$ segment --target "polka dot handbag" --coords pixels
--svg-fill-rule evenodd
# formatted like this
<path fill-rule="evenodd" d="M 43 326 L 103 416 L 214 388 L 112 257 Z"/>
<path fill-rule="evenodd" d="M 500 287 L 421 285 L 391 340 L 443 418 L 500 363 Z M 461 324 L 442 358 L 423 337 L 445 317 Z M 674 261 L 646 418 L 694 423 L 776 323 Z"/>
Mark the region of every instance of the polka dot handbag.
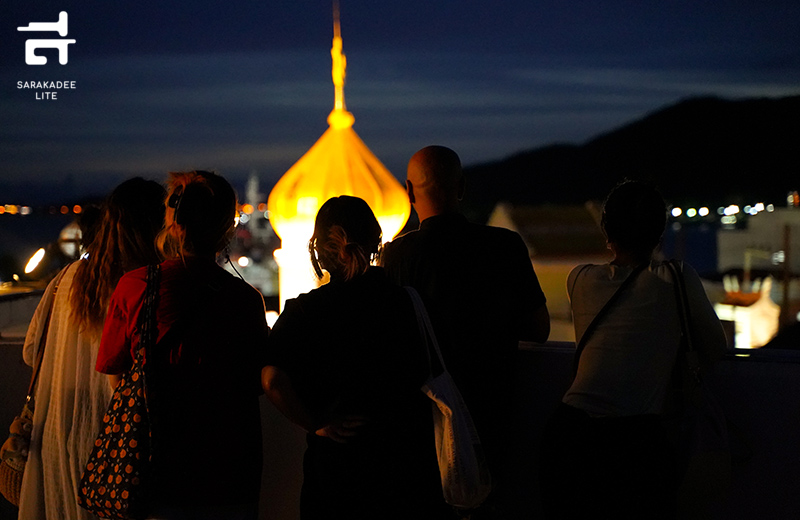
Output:
<path fill-rule="evenodd" d="M 148 412 L 147 389 L 145 373 L 145 354 L 148 347 L 154 344 L 156 299 L 158 290 L 159 266 L 148 266 L 146 293 L 140 320 L 140 343 L 134 357 L 132 368 L 117 385 L 104 418 L 103 427 L 96 440 L 78 488 L 78 504 L 101 518 L 128 519 L 143 518 L 148 512 L 147 498 L 152 464 L 151 460 L 152 446 L 151 424 Z"/>

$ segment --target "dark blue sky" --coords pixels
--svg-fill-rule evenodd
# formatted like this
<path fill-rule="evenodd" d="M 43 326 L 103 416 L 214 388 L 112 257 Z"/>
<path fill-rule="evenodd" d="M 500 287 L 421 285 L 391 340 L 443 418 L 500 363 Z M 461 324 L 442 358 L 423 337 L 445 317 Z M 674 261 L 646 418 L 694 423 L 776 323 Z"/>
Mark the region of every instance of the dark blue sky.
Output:
<path fill-rule="evenodd" d="M 356 118 L 355 131 L 394 174 L 402 179 L 408 157 L 420 147 L 437 142 L 457 149 L 466 165 L 483 162 L 554 142 L 580 142 L 684 98 L 697 95 L 716 95 L 729 98 L 800 95 L 800 2 L 787 0 L 718 2 L 710 0 L 658 2 L 626 1 L 426 1 L 386 2 L 341 0 L 342 34 L 348 60 L 346 102 Z M 4 0 L 0 5 L 0 194 L 27 199 L 47 193 L 41 185 L 57 186 L 60 195 L 102 193 L 123 178 L 134 174 L 162 179 L 166 171 L 187 168 L 215 169 L 240 184 L 254 170 L 268 188 L 323 134 L 334 97 L 330 76 L 331 4 L 327 1 L 146 2 L 83 0 L 43 1 Z M 33 22 L 55 22 L 61 10 L 69 12 L 69 64 L 61 66 L 53 53 L 44 67 L 24 64 L 25 39 L 59 37 L 54 33 L 21 33 L 15 28 Z M 17 88 L 18 80 L 76 80 L 76 91 L 59 91 L 57 101 L 35 100 L 35 91 Z"/>

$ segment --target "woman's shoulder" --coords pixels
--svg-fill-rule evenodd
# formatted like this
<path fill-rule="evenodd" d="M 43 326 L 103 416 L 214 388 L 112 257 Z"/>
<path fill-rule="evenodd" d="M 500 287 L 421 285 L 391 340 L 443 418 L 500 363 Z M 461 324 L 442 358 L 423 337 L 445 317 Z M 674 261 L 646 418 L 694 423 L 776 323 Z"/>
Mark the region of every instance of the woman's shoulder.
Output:
<path fill-rule="evenodd" d="M 666 260 L 652 261 L 650 268 L 651 272 L 663 280 L 669 283 L 675 283 L 675 279 L 676 273 L 681 276 L 690 283 L 694 283 L 695 280 L 699 280 L 699 276 L 694 268 L 688 263 L 681 260 L 670 259 Z"/>
<path fill-rule="evenodd" d="M 122 275 L 116 287 L 116 291 L 129 290 L 146 285 L 147 273 L 147 266 L 143 266 L 129 271 Z"/>
<path fill-rule="evenodd" d="M 615 276 L 617 270 L 612 264 L 581 264 L 574 267 L 570 272 L 568 276 L 569 287 L 573 285 L 579 276 L 584 277 L 588 276 L 592 278 L 596 278 L 599 277 L 611 279 Z"/>

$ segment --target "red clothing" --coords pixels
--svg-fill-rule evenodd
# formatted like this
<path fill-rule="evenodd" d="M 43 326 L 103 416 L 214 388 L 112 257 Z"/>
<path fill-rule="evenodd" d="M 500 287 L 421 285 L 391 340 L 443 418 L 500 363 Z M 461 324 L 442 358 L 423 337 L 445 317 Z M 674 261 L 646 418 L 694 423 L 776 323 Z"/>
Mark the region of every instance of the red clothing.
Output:
<path fill-rule="evenodd" d="M 161 506 L 180 507 L 257 502 L 261 476 L 260 376 L 269 329 L 266 323 L 263 300 L 259 292 L 209 260 L 188 259 L 185 265 L 180 259 L 162 262 L 157 305 L 158 341 L 147 355 L 146 363 L 151 367 L 148 381 L 155 448 L 154 459 L 158 488 L 164 494 L 156 499 Z M 109 374 L 123 373 L 131 367 L 133 350 L 138 344 L 137 328 L 146 286 L 146 268 L 140 268 L 122 277 L 111 299 L 96 365 L 98 371 Z M 236 479 L 220 478 L 224 475 L 236 475 Z M 211 455 L 215 449 L 222 450 L 218 456 Z"/>

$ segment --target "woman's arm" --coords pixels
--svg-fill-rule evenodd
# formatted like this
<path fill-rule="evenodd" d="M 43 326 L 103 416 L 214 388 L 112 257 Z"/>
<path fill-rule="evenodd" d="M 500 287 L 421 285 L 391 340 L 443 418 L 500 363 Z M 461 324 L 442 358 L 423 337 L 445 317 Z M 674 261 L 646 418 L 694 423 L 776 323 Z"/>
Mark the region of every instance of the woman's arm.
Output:
<path fill-rule="evenodd" d="M 727 350 L 727 340 L 721 324 L 707 296 L 701 281 L 695 270 L 689 265 L 684 263 L 683 270 L 690 315 L 691 335 L 695 347 L 701 355 L 701 359 L 707 363 L 716 362 L 724 356 Z"/>
<path fill-rule="evenodd" d="M 348 416 L 337 418 L 320 427 L 319 422 L 314 420 L 311 414 L 303 404 L 296 392 L 289 376 L 279 368 L 274 366 L 265 366 L 262 370 L 262 387 L 267 397 L 284 416 L 307 432 L 315 432 L 316 436 L 327 437 L 336 442 L 345 443 L 352 437 L 358 434 L 358 429 L 366 423 L 366 419 L 358 416 Z"/>
<path fill-rule="evenodd" d="M 117 388 L 118 384 L 122 378 L 122 374 L 108 374 L 107 377 L 109 383 L 112 389 L 112 390 Z"/>
<path fill-rule="evenodd" d="M 262 387 L 266 395 L 279 411 L 291 421 L 306 431 L 313 431 L 316 429 L 311 415 L 301 401 L 288 375 L 284 371 L 277 367 L 268 365 L 263 368 L 261 374 L 261 379 Z"/>
<path fill-rule="evenodd" d="M 42 341 L 41 336 L 43 334 L 44 322 L 47 318 L 48 313 L 55 304 L 55 285 L 59 283 L 62 275 L 69 267 L 68 265 L 64 270 L 54 277 L 49 283 L 39 303 L 38 303 L 33 316 L 29 324 L 23 346 L 23 359 L 26 364 L 32 367 L 36 361 L 39 346 Z"/>

